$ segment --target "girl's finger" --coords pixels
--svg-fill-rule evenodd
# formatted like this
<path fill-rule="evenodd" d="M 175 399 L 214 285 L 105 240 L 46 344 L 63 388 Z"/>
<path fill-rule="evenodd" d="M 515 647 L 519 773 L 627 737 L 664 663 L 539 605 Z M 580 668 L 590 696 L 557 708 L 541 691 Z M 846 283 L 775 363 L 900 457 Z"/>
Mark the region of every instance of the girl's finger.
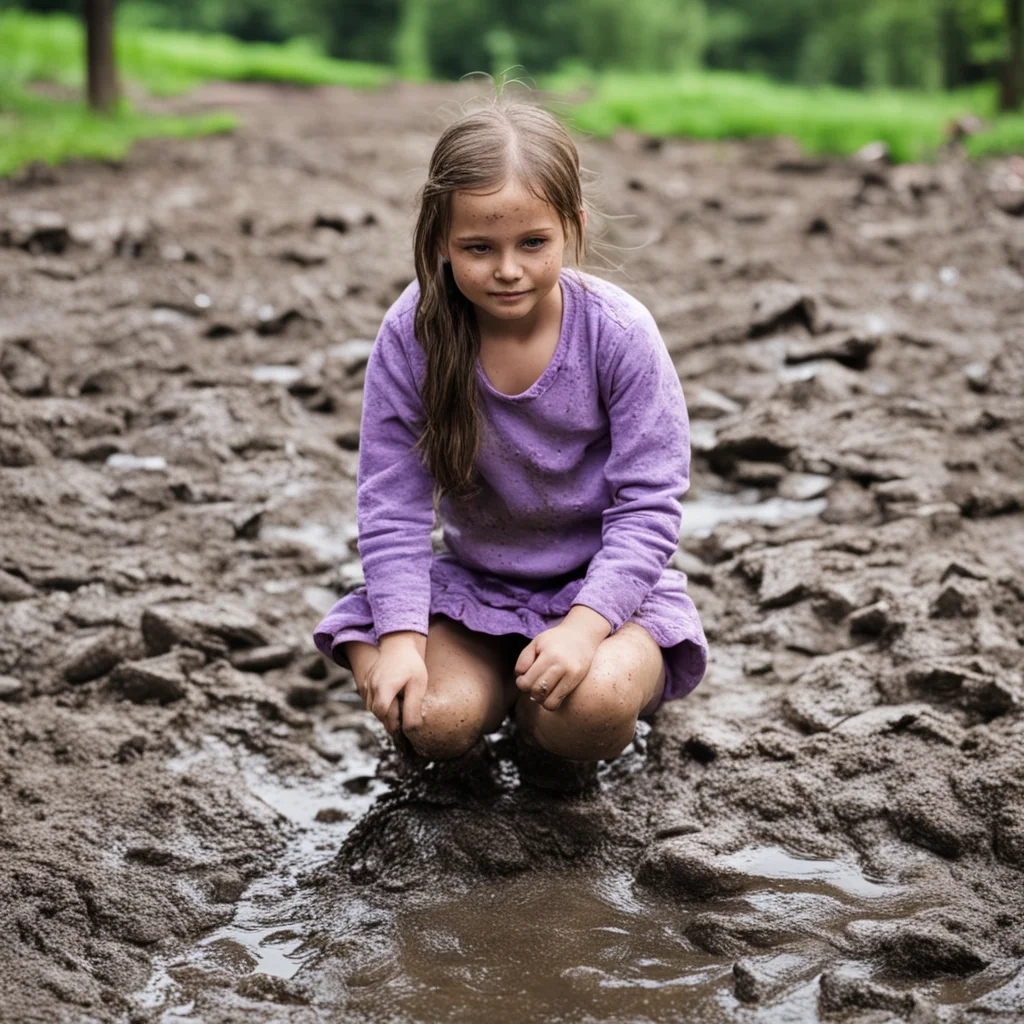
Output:
<path fill-rule="evenodd" d="M 560 675 L 562 670 L 555 664 L 549 655 L 540 654 L 530 667 L 517 681 L 518 687 L 525 692 L 530 692 L 541 679 L 547 680 L 550 685 L 556 677 Z"/>
<path fill-rule="evenodd" d="M 529 692 L 531 700 L 543 705 L 555 691 L 564 675 L 563 671 L 554 668 L 540 676 Z"/>
<path fill-rule="evenodd" d="M 536 639 L 530 641 L 520 654 L 515 665 L 515 674 L 518 676 L 525 674 L 533 664 L 537 656 Z"/>
<path fill-rule="evenodd" d="M 392 685 L 375 689 L 371 707 L 373 713 L 378 719 L 386 724 L 387 715 L 397 697 L 398 693 L 401 687 Z"/>
<path fill-rule="evenodd" d="M 422 706 L 427 687 L 427 681 L 414 678 L 407 683 L 402 695 L 403 702 L 402 713 L 402 726 L 411 725 L 415 726 L 423 724 L 423 713 Z"/>
<path fill-rule="evenodd" d="M 545 699 L 541 700 L 541 704 L 547 711 L 556 711 L 580 683 L 573 681 L 573 677 L 565 672 L 560 678 L 556 686 L 550 689 Z"/>
<path fill-rule="evenodd" d="M 394 699 L 384 715 L 382 721 L 389 735 L 394 735 L 401 731 L 402 721 L 401 711 L 402 705 L 402 699 L 400 695 Z"/>

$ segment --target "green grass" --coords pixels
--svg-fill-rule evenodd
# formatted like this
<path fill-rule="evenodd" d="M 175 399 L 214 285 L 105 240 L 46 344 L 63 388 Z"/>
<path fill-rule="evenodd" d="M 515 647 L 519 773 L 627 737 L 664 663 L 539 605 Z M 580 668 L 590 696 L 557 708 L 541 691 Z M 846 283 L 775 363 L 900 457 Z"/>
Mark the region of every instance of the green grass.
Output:
<path fill-rule="evenodd" d="M 162 136 L 189 137 L 228 131 L 235 127 L 236 120 L 229 114 L 215 114 L 198 117 L 153 116 L 136 112 L 126 104 L 113 116 L 100 116 L 90 112 L 84 103 L 72 103 L 51 99 L 20 89 L 0 85 L 0 177 L 11 174 L 34 160 L 56 165 L 74 157 L 109 160 L 120 160 L 137 139 Z"/>
<path fill-rule="evenodd" d="M 297 40 L 285 45 L 243 43 L 225 35 L 209 35 L 136 28 L 117 32 L 116 47 L 120 74 L 156 95 L 172 95 L 185 92 L 203 82 L 216 79 L 229 80 L 285 82 L 307 86 L 338 85 L 369 88 L 383 85 L 392 77 L 389 69 L 377 65 L 334 60 L 321 55 L 309 40 Z M 84 82 L 83 32 L 80 20 L 66 15 L 40 16 L 14 10 L 0 14 L 0 77 L 18 82 L 47 81 L 78 87 Z"/>
<path fill-rule="evenodd" d="M 999 118 L 990 129 L 967 140 L 966 147 L 969 156 L 976 159 L 985 157 L 1024 153 L 1024 113 L 1015 115 L 1005 115 Z"/>
<path fill-rule="evenodd" d="M 89 113 L 84 104 L 43 97 L 31 89 L 32 83 L 49 82 L 81 91 L 85 78 L 83 29 L 79 20 L 65 15 L 40 16 L 12 10 L 0 14 L 0 175 L 8 175 L 33 159 L 56 164 L 73 157 L 120 159 L 138 137 L 189 136 L 229 130 L 236 124 L 231 115 L 179 118 L 143 114 L 125 100 L 110 118 Z M 176 95 L 212 79 L 283 82 L 309 86 L 325 84 L 376 88 L 390 79 L 390 70 L 375 65 L 331 60 L 323 56 L 306 40 L 283 45 L 245 44 L 225 36 L 136 29 L 118 32 L 116 44 L 120 77 L 154 95 Z"/>
<path fill-rule="evenodd" d="M 808 154 L 850 154 L 873 140 L 887 143 L 896 161 L 929 159 L 946 138 L 946 127 L 953 118 L 970 113 L 989 119 L 995 109 L 995 89 L 986 87 L 964 92 L 930 94 L 896 91 L 865 93 L 831 87 L 809 89 L 777 83 L 749 75 L 707 71 L 666 74 L 605 73 L 592 76 L 577 68 L 545 79 L 542 87 L 566 94 L 586 90 L 587 97 L 572 107 L 568 116 L 575 128 L 604 138 L 622 126 L 652 135 L 677 135 L 703 139 L 770 137 L 783 135 L 794 137 Z M 1000 146 L 1019 149 L 1024 137 L 1024 118 L 1000 118 L 984 133 L 970 140 L 974 155 L 995 151 L 994 140 L 1000 139 Z"/>
<path fill-rule="evenodd" d="M 986 131 L 968 140 L 967 150 L 974 157 L 1024 151 L 1024 115 L 994 117 L 995 89 L 987 86 L 954 94 L 928 94 L 892 91 L 864 93 L 830 87 L 807 89 L 742 74 L 698 71 L 673 74 L 595 73 L 577 65 L 540 79 L 540 88 L 570 95 L 585 89 L 586 99 L 555 106 L 578 129 L 604 138 L 621 126 L 653 135 L 678 135 L 704 139 L 792 136 L 810 153 L 848 154 L 873 141 L 886 141 L 896 160 L 929 159 L 945 139 L 948 122 L 964 114 L 976 114 L 990 123 Z M 235 122 L 227 115 L 198 118 L 157 117 L 140 113 L 125 101 L 111 118 L 91 115 L 82 104 L 44 98 L 30 88 L 33 82 L 50 82 L 80 91 L 84 86 L 83 33 L 79 20 L 65 15 L 40 16 L 10 9 L 0 14 L 0 175 L 9 174 L 31 159 L 57 163 L 75 156 L 120 159 L 136 138 L 160 135 L 191 135 L 228 130 Z M 382 66 L 332 60 L 322 55 L 310 41 L 297 40 L 284 45 L 246 44 L 225 36 L 164 31 L 136 26 L 118 32 L 117 43 L 119 71 L 129 88 L 163 96 L 182 93 L 210 79 L 378 87 L 395 75 Z"/>

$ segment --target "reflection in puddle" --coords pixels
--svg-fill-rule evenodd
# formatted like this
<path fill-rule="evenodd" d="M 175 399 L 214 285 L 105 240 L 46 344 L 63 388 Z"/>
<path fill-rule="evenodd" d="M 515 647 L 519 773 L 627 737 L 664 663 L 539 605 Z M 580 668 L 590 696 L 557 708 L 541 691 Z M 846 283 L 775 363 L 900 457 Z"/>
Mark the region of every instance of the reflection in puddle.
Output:
<path fill-rule="evenodd" d="M 836 860 L 820 860 L 796 857 L 777 847 L 760 847 L 743 850 L 720 859 L 722 864 L 759 879 L 801 882 L 800 891 L 837 890 L 850 896 L 866 899 L 875 899 L 895 896 L 906 891 L 903 887 L 874 882 L 866 878 L 855 865 Z M 806 883 L 814 883 L 814 888 L 809 888 Z"/>
<path fill-rule="evenodd" d="M 357 990 L 349 1007 L 362 1019 L 391 1019 L 415 1022 L 486 1020 L 503 998 L 502 1022 L 593 1020 L 611 1024 L 669 1020 L 805 1022 L 817 1020 L 817 977 L 837 962 L 837 952 L 827 937 L 867 907 L 850 905 L 865 897 L 875 904 L 903 891 L 864 879 L 855 867 L 841 862 L 801 860 L 775 848 L 744 851 L 727 861 L 730 868 L 751 871 L 751 893 L 722 899 L 678 903 L 636 886 L 628 872 L 595 875 L 555 872 L 483 881 L 470 891 L 430 905 L 398 907 L 388 965 L 373 985 Z M 726 954 L 709 952 L 696 940 L 710 931 L 717 935 L 772 934 L 771 950 L 735 949 Z M 733 965 L 741 957 L 768 987 L 762 1006 L 743 1003 L 736 995 Z M 791 906 L 758 905 L 758 898 L 779 887 L 774 874 L 796 902 L 801 884 L 808 890 L 802 898 L 813 909 L 796 928 Z M 843 901 L 815 896 L 817 887 L 840 889 L 847 897 Z"/>
<path fill-rule="evenodd" d="M 761 501 L 759 491 L 753 488 L 734 494 L 705 491 L 684 501 L 680 536 L 704 537 L 709 535 L 715 527 L 728 522 L 751 521 L 773 526 L 792 520 L 820 515 L 827 508 L 827 499 L 821 497 L 809 500 L 799 500 L 774 497 Z"/>
<path fill-rule="evenodd" d="M 305 523 L 298 527 L 268 525 L 261 530 L 261 538 L 270 541 L 278 541 L 301 544 L 309 548 L 328 561 L 344 561 L 354 558 L 349 543 L 356 535 L 355 523 L 348 523 L 344 528 L 330 528 L 320 523 Z"/>

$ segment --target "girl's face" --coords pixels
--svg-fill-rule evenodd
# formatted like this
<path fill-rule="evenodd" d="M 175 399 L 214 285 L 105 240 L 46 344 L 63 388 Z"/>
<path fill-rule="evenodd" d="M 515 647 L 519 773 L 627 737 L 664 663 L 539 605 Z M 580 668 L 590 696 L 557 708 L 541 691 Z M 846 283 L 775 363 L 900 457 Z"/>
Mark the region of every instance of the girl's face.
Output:
<path fill-rule="evenodd" d="M 567 240 L 557 212 L 550 204 L 534 195 L 511 178 L 500 190 L 487 192 L 458 191 L 453 196 L 451 225 L 448 239 L 441 247 L 442 255 L 450 261 L 455 281 L 461 293 L 481 311 L 497 320 L 512 321 L 528 316 L 557 284 Z"/>

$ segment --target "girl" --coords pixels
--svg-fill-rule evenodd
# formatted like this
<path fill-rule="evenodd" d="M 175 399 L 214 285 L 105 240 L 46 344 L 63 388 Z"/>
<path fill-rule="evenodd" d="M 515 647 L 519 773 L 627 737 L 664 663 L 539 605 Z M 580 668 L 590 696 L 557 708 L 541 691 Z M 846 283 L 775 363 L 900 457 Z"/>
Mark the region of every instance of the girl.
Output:
<path fill-rule="evenodd" d="M 665 567 L 678 544 L 682 496 L 688 486 L 689 430 L 682 388 L 655 322 L 646 307 L 617 285 L 563 266 L 563 253 L 571 243 L 578 266 L 585 255 L 585 213 L 578 153 L 566 130 L 551 114 L 527 104 L 495 102 L 452 123 L 436 144 L 422 192 L 414 242 L 416 277 L 386 313 L 366 369 L 358 477 L 357 525 L 366 584 L 339 601 L 314 631 L 318 649 L 352 671 L 360 697 L 396 740 L 429 759 L 455 759 L 500 725 L 512 707 L 520 737 L 552 754 L 578 762 L 614 758 L 631 742 L 638 717 L 652 714 L 663 700 L 683 697 L 699 683 L 706 665 L 706 642 L 682 573 Z M 446 551 L 431 554 L 435 509 L 442 523 Z"/>

